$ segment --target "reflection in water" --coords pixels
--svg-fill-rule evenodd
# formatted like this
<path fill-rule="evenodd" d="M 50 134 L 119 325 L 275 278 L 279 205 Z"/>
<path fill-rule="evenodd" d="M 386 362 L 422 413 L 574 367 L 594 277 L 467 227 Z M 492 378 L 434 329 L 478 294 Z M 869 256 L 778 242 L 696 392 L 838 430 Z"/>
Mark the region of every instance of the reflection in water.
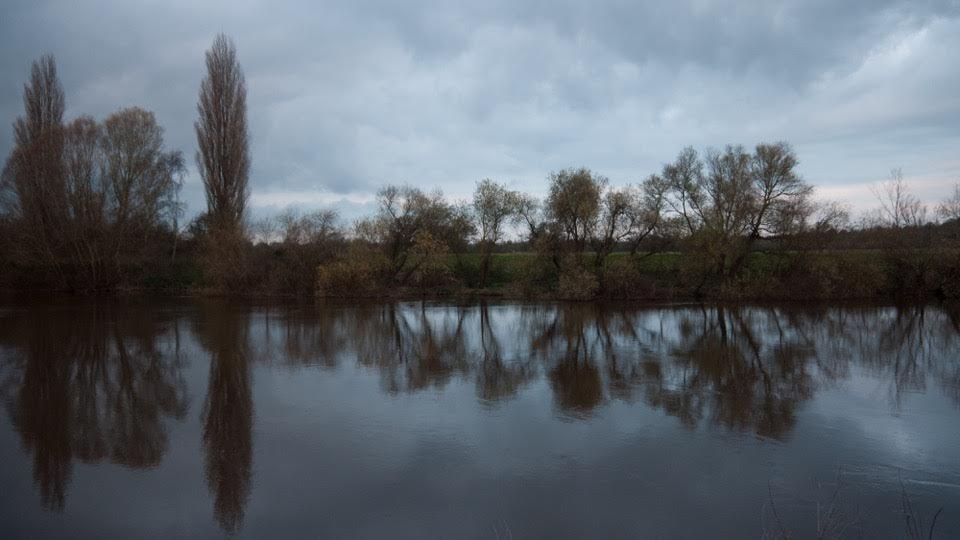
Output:
<path fill-rule="evenodd" d="M 614 401 L 641 405 L 662 411 L 690 428 L 703 425 L 785 441 L 792 435 L 800 407 L 821 391 L 863 372 L 883 381 L 891 408 L 897 410 L 912 393 L 926 390 L 931 383 L 960 406 L 960 363 L 952 355 L 960 343 L 960 316 L 955 308 L 673 306 L 641 309 L 624 306 L 570 305 L 433 305 L 424 303 L 265 308 L 251 308 L 204 301 L 188 310 L 168 312 L 145 306 L 92 304 L 68 309 L 41 306 L 0 312 L 0 395 L 26 452 L 32 454 L 34 478 L 45 508 L 63 509 L 74 459 L 84 463 L 108 462 L 134 468 L 157 467 L 167 447 L 167 420 L 185 418 L 188 402 L 181 358 L 181 324 L 189 324 L 194 339 L 210 361 L 201 415 L 205 475 L 217 520 L 228 533 L 240 530 L 252 486 L 253 366 L 289 368 L 357 366 L 377 373 L 383 391 L 393 394 L 443 389 L 453 381 L 471 383 L 482 407 L 495 407 L 519 395 L 529 385 L 543 384 L 552 392 L 555 411 L 561 418 L 584 422 Z"/>
<path fill-rule="evenodd" d="M 475 379 L 479 399 L 490 406 L 514 396 L 526 385 L 541 377 L 550 383 L 558 413 L 569 418 L 588 418 L 609 400 L 638 401 L 662 410 L 692 427 L 704 422 L 731 430 L 780 439 L 790 435 L 798 406 L 812 398 L 817 388 L 833 386 L 858 368 L 889 381 L 890 402 L 895 407 L 905 393 L 923 389 L 929 377 L 937 379 L 946 393 L 957 396 L 958 367 L 947 354 L 958 345 L 957 312 L 952 309 L 924 307 L 892 308 L 747 307 L 695 306 L 638 309 L 624 306 L 570 305 L 490 305 L 483 303 L 466 306 L 414 304 L 327 308 L 279 313 L 270 317 L 262 344 L 268 356 L 296 364 L 332 367 L 352 361 L 378 371 L 385 392 L 396 393 L 443 387 L 454 378 Z"/>
<path fill-rule="evenodd" d="M 506 354 L 501 339 L 495 331 L 490 318 L 490 308 L 487 302 L 482 301 L 479 308 L 479 364 L 477 370 L 477 389 L 480 399 L 485 403 L 492 404 L 513 397 L 523 385 L 529 382 L 535 371 L 524 363 L 516 362 L 510 362 L 505 358 Z"/>
<path fill-rule="evenodd" d="M 203 444 L 205 452 L 205 469 L 207 484 L 214 498 L 214 514 L 223 529 L 231 533 L 239 530 L 250 491 L 252 463 L 252 428 L 253 406 L 251 391 L 249 357 L 248 321 L 235 310 L 221 304 L 205 304 L 200 309 L 196 329 L 198 340 L 210 354 L 210 371 L 203 411 Z"/>
<path fill-rule="evenodd" d="M 697 314 L 685 314 L 679 322 L 684 338 L 666 345 L 672 362 L 659 362 L 644 382 L 645 395 L 650 405 L 659 406 L 689 425 L 695 425 L 706 416 L 710 422 L 731 430 L 755 432 L 759 435 L 777 438 L 783 438 L 794 425 L 794 414 L 797 404 L 811 396 L 813 382 L 808 371 L 808 362 L 812 357 L 812 350 L 800 340 L 792 339 L 773 331 L 781 327 L 780 315 L 776 310 L 754 311 L 716 307 Z"/>
<path fill-rule="evenodd" d="M 63 510 L 74 459 L 88 464 L 105 461 L 136 469 L 157 467 L 167 446 L 166 418 L 182 418 L 187 408 L 185 384 L 180 374 L 179 336 L 174 321 L 154 320 L 148 312 L 96 304 L 82 309 L 40 309 L 25 311 L 17 317 L 5 317 L 0 326 L 0 346 L 4 349 L 1 393 L 13 425 L 20 436 L 24 449 L 33 455 L 33 474 L 45 508 Z"/>

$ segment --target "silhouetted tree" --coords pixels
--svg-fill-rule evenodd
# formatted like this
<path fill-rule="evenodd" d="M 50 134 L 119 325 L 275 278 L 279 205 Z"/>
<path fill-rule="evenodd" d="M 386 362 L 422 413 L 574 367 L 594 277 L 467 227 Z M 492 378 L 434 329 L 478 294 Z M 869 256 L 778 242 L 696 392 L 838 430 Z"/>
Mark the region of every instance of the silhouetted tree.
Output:
<path fill-rule="evenodd" d="M 174 205 L 175 195 L 180 190 L 180 178 L 184 171 L 183 157 L 179 151 L 164 152 L 163 129 L 157 124 L 153 113 L 134 107 L 121 110 L 111 115 L 104 121 L 101 140 L 103 175 L 107 198 L 108 220 L 110 227 L 110 256 L 119 273 L 123 271 L 123 259 L 134 253 L 144 253 L 144 248 L 158 243 L 155 233 L 164 228 L 177 235 L 172 225 L 179 208 Z M 156 251 L 148 250 L 149 256 L 160 257 Z"/>
<path fill-rule="evenodd" d="M 163 150 L 163 129 L 157 124 L 153 114 L 138 108 L 123 109 L 111 115 L 101 125 L 86 115 L 62 126 L 63 96 L 52 57 L 44 57 L 34 65 L 30 83 L 25 88 L 25 115 L 15 123 L 16 146 L 5 168 L 3 186 L 7 230 L 16 238 L 7 240 L 7 247 L 20 264 L 41 274 L 52 272 L 55 286 L 87 289 L 112 287 L 122 280 L 129 269 L 145 266 L 159 258 L 157 247 L 170 245 L 175 233 L 170 224 L 178 209 L 174 203 L 184 168 L 181 153 Z"/>
<path fill-rule="evenodd" d="M 242 226 L 248 194 L 248 177 L 250 162 L 246 113 L 246 87 L 245 78 L 237 58 L 235 46 L 229 38 L 220 33 L 206 53 L 207 74 L 201 83 L 197 107 L 199 118 L 194 124 L 199 148 L 196 159 L 206 192 L 207 212 L 215 227 L 234 232 Z"/>
<path fill-rule="evenodd" d="M 960 183 L 956 183 L 953 187 L 952 193 L 939 204 L 937 208 L 937 213 L 940 219 L 944 222 L 956 222 L 960 221 Z"/>
<path fill-rule="evenodd" d="M 56 64 L 53 56 L 47 55 L 32 64 L 30 80 L 24 87 L 23 98 L 25 112 L 14 123 L 14 148 L 4 167 L 2 179 L 4 210 L 17 223 L 13 230 L 17 238 L 12 243 L 18 255 L 29 261 L 42 261 L 46 267 L 54 272 L 59 283 L 63 285 L 66 279 L 61 269 L 66 217 L 66 193 L 62 172 L 64 92 L 57 74 Z"/>
<path fill-rule="evenodd" d="M 875 195 L 880 203 L 879 217 L 881 225 L 897 229 L 905 227 L 917 227 L 925 223 L 927 210 L 926 206 L 910 192 L 908 185 L 904 179 L 902 169 L 896 168 L 890 172 L 890 177 L 874 190 Z"/>
<path fill-rule="evenodd" d="M 245 209 L 249 194 L 248 181 L 250 162 L 246 113 L 246 85 L 233 42 L 223 34 L 219 34 L 206 54 L 207 74 L 201 83 L 197 107 L 199 118 L 194 124 L 199 149 L 196 155 L 196 162 L 204 184 L 207 206 L 204 231 L 200 244 L 200 261 L 206 283 L 222 291 L 244 291 L 250 286 L 250 252 L 245 229 Z"/>

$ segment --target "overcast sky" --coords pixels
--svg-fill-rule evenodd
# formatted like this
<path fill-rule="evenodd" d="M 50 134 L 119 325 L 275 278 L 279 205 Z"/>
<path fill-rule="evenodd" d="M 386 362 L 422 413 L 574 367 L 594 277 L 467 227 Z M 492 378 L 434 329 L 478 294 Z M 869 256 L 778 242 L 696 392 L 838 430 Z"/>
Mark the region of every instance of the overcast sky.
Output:
<path fill-rule="evenodd" d="M 68 119 L 84 113 L 100 118 L 121 107 L 135 105 L 154 111 L 165 129 L 168 148 L 182 150 L 192 166 L 184 193 L 191 215 L 205 206 L 193 159 L 196 145 L 192 127 L 205 50 L 219 31 L 233 37 L 247 78 L 252 153 L 251 206 L 257 216 L 293 204 L 306 208 L 337 206 L 348 219 L 369 211 L 373 192 L 387 182 L 441 188 L 451 198 L 467 198 L 477 180 L 489 177 L 539 195 L 544 193 L 549 170 L 584 165 L 622 185 L 643 179 L 689 144 L 698 149 L 785 139 L 798 151 L 801 172 L 824 197 L 844 199 L 859 210 L 874 205 L 869 187 L 900 166 L 920 198 L 933 203 L 943 198 L 960 174 L 960 1 L 817 0 L 803 1 L 551 1 L 351 0 L 336 2 L 80 1 L 3 0 L 0 34 L 0 155 L 10 154 L 13 121 L 22 111 L 21 92 L 32 61 L 47 52 L 55 54 L 66 94 Z"/>

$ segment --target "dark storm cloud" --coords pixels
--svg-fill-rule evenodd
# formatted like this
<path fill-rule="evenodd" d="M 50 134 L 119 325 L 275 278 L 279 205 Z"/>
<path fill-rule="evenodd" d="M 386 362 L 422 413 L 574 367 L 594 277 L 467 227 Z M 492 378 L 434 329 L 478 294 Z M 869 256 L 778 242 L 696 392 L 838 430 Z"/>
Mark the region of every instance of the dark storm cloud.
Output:
<path fill-rule="evenodd" d="M 466 196 L 477 179 L 488 176 L 540 193 L 548 170 L 585 164 L 623 184 L 650 174 L 687 144 L 699 147 L 787 139 L 798 147 L 802 171 L 827 196 L 844 197 L 856 205 L 870 205 L 868 184 L 882 178 L 891 167 L 902 166 L 924 199 L 938 199 L 960 175 L 960 68 L 954 53 L 960 49 L 960 1 L 801 1 L 580 2 L 568 1 L 362 1 L 322 2 L 14 2 L 6 4 L 0 28 L 0 112 L 7 125 L 20 113 L 20 91 L 31 61 L 46 51 L 56 55 L 67 94 L 69 117 L 88 112 L 100 118 L 122 106 L 137 105 L 153 110 L 167 130 L 168 145 L 192 157 L 196 93 L 203 70 L 203 52 L 220 30 L 234 37 L 248 80 L 253 159 L 252 204 L 260 211 L 296 202 L 308 206 L 343 204 L 348 212 L 361 212 L 377 186 L 390 181 L 440 187 L 456 198 Z M 193 211 L 204 207 L 198 179 L 193 172 L 185 194 Z M 13 136 L 9 127 L 0 136 L 0 153 L 8 154 Z"/>

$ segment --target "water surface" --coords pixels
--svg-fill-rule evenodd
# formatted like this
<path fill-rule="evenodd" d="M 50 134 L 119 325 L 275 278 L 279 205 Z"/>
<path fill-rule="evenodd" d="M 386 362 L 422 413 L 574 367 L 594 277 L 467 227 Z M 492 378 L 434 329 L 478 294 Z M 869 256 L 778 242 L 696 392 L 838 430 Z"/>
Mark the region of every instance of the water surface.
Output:
<path fill-rule="evenodd" d="M 369 538 L 764 537 L 787 531 L 798 538 L 818 536 L 818 529 L 844 537 L 905 537 L 905 513 L 928 528 L 938 510 L 935 537 L 960 538 L 960 309 L 941 306 L 655 306 L 495 303 L 440 304 L 426 303 L 263 306 L 212 300 L 101 301 L 66 299 L 0 302 L 0 534 L 3 538 L 212 536 Z"/>

